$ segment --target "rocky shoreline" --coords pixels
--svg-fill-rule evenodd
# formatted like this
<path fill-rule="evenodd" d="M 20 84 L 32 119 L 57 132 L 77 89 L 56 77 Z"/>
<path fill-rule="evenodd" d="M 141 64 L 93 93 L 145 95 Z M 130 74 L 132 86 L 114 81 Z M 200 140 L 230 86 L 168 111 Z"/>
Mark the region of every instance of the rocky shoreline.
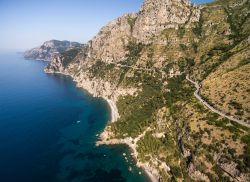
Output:
<path fill-rule="evenodd" d="M 249 105 L 247 94 L 248 86 L 249 48 L 248 19 L 249 5 L 248 0 L 240 3 L 235 0 L 229 2 L 217 1 L 211 4 L 198 6 L 190 4 L 188 0 L 145 0 L 139 12 L 122 16 L 112 21 L 102 28 L 97 35 L 81 48 L 74 51 L 68 51 L 53 58 L 44 71 L 51 73 L 60 73 L 71 76 L 77 84 L 77 87 L 87 90 L 91 95 L 105 99 L 110 107 L 110 123 L 100 135 L 100 140 L 96 145 L 105 145 L 124 144 L 129 146 L 138 166 L 144 169 L 152 181 L 170 181 L 174 179 L 178 181 L 220 181 L 227 180 L 250 181 L 249 152 L 250 131 L 230 121 L 224 115 L 217 112 L 206 104 L 202 105 L 204 100 L 228 115 L 240 115 L 247 117 Z M 188 73 L 202 84 L 201 95 L 205 96 L 202 102 L 193 96 L 194 87 L 183 76 Z M 116 130 L 120 133 L 112 133 Z M 235 31 L 233 27 L 238 27 Z"/>
<path fill-rule="evenodd" d="M 144 131 L 141 135 L 134 139 L 130 137 L 131 138 L 119 139 L 108 139 L 113 135 L 112 133 L 108 131 L 108 127 L 106 127 L 103 132 L 99 135 L 99 139 L 96 144 L 96 146 L 103 145 L 113 145 L 124 144 L 128 146 L 131 150 L 132 152 L 131 156 L 132 155 L 136 161 L 136 163 L 137 167 L 142 168 L 148 176 L 150 178 L 151 182 L 158 182 L 159 180 L 159 175 L 157 170 L 149 165 L 149 163 L 142 163 L 138 161 L 138 153 L 136 149 L 137 145 L 136 144 L 139 139 L 143 137 L 150 128 Z M 116 95 L 110 98 L 103 93 L 97 91 L 97 89 L 92 85 L 106 85 L 104 84 L 99 84 L 101 83 L 95 84 L 94 81 L 87 80 L 85 81 L 81 81 L 70 74 L 64 71 L 65 72 L 54 72 L 50 70 L 46 69 L 45 68 L 45 73 L 50 74 L 55 74 L 53 73 L 66 75 L 71 77 L 76 84 L 77 87 L 85 89 L 85 90 L 93 96 L 103 98 L 108 104 L 110 108 L 110 115 L 111 117 L 110 122 L 116 122 L 119 117 L 118 109 L 116 105 L 116 101 L 118 96 L 121 95 L 125 95 L 129 94 L 132 95 L 137 91 L 135 90 L 129 90 L 131 91 L 125 94 L 124 91 L 117 91 L 118 95 Z"/>
<path fill-rule="evenodd" d="M 99 139 L 96 144 L 96 146 L 105 145 L 119 145 L 123 144 L 128 146 L 131 150 L 132 152 L 131 154 L 136 161 L 136 166 L 143 169 L 151 181 L 152 182 L 158 182 L 159 180 L 159 175 L 157 170 L 153 168 L 147 163 L 142 163 L 138 161 L 138 153 L 136 149 L 137 146 L 135 142 L 139 140 L 139 138 L 143 137 L 148 130 L 148 129 L 144 131 L 141 135 L 134 139 L 130 138 L 120 139 L 109 139 L 112 135 L 112 133 L 108 131 L 108 130 L 107 126 L 104 131 L 100 134 Z"/>
<path fill-rule="evenodd" d="M 77 42 L 63 41 L 55 40 L 51 40 L 45 42 L 40 46 L 24 52 L 23 55 L 25 59 L 43 61 L 51 61 L 51 59 L 55 56 L 68 50 L 81 47 L 81 44 Z"/>

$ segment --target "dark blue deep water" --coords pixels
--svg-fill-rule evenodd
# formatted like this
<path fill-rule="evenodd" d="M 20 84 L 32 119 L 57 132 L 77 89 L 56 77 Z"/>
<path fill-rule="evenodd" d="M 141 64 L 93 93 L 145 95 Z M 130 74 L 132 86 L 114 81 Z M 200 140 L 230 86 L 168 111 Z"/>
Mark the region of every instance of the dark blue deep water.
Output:
<path fill-rule="evenodd" d="M 121 182 L 125 181 L 132 182 L 148 181 L 145 175 L 138 175 L 141 170 L 135 167 L 135 163 L 131 157 L 126 161 L 122 154 L 125 153 L 130 156 L 128 148 L 125 146 L 107 146 L 95 147 L 95 143 L 97 139 L 96 135 L 103 130 L 109 119 L 110 111 L 108 106 L 104 100 L 92 97 L 83 90 L 75 87 L 75 83 L 68 77 L 61 75 L 48 75 L 43 72 L 46 62 L 24 60 L 21 55 L 8 53 L 0 54 L 0 182 L 55 182 L 60 181 L 65 182 L 110 182 L 114 181 Z M 133 171 L 128 171 L 130 166 Z"/>

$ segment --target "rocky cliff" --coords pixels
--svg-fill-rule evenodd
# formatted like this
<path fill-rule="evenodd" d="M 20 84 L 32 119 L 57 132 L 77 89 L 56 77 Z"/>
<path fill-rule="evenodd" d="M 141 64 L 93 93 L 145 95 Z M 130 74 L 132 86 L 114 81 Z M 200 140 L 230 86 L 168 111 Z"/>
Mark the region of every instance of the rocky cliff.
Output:
<path fill-rule="evenodd" d="M 174 29 L 178 29 L 180 24 L 185 24 L 186 27 L 192 26 L 192 23 L 199 21 L 200 13 L 200 8 L 197 6 L 193 6 L 189 1 L 185 0 L 160 0 L 156 1 L 152 0 L 146 0 L 138 14 L 138 16 L 135 22 L 133 33 L 133 36 L 137 38 L 141 42 L 147 43 L 152 42 L 154 36 L 159 35 L 163 30 L 171 28 Z"/>
<path fill-rule="evenodd" d="M 125 143 L 132 147 L 138 162 L 154 179 L 164 181 L 250 181 L 250 130 L 238 123 L 225 118 L 209 109 L 193 95 L 195 88 L 185 77 L 190 74 L 191 79 L 197 81 L 201 85 L 200 94 L 210 105 L 224 113 L 248 123 L 250 108 L 249 104 L 250 46 L 250 5 L 248 0 L 219 0 L 212 3 L 199 6 L 193 5 L 188 0 L 146 0 L 137 14 L 127 14 L 111 22 L 106 26 L 90 41 L 79 49 L 72 49 L 55 56 L 45 69 L 47 73 L 62 73 L 72 76 L 78 86 L 84 88 L 95 96 L 104 98 L 109 102 L 113 112 L 112 121 L 106 128 L 102 136 L 103 144 Z"/>
<path fill-rule="evenodd" d="M 67 41 L 51 40 L 50 41 L 46 41 L 43 45 L 32 49 L 25 52 L 24 54 L 24 58 L 27 59 L 39 60 L 50 61 L 54 55 L 62 53 L 70 49 L 75 48 L 80 48 L 80 43 Z"/>

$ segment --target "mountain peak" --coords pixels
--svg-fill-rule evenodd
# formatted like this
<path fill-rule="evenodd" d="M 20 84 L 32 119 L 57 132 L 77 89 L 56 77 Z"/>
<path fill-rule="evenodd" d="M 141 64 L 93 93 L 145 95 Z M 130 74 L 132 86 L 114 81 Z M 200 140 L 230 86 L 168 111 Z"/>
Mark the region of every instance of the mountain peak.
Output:
<path fill-rule="evenodd" d="M 72 42 L 64 40 L 65 41 L 53 40 L 51 40 L 44 42 L 41 46 L 37 47 L 25 52 L 23 56 L 27 59 L 31 59 L 44 60 L 48 61 L 56 54 L 61 53 L 68 50 L 69 49 L 74 48 L 78 48 L 81 46 L 80 43 L 76 42 Z"/>
<path fill-rule="evenodd" d="M 192 22 L 196 22 L 199 21 L 200 11 L 199 7 L 192 5 L 189 0 L 146 0 L 142 6 L 140 12 L 138 13 L 138 17 L 134 27 L 135 27 L 134 32 L 134 36 L 143 42 L 147 42 L 152 36 L 156 35 L 162 31 L 167 28 L 173 28 L 177 29 L 180 24 L 188 24 Z"/>
<path fill-rule="evenodd" d="M 72 76 L 77 85 L 87 90 L 95 96 L 102 97 L 110 103 L 112 112 L 111 120 L 115 121 L 108 125 L 97 144 L 110 144 L 125 143 L 131 146 L 138 163 L 153 177 L 152 181 L 212 181 L 250 181 L 250 134 L 249 130 L 250 118 L 249 78 L 250 62 L 249 42 L 250 30 L 250 0 L 219 0 L 210 5 L 200 6 L 192 5 L 189 1 L 173 0 L 146 0 L 138 14 L 127 14 L 111 22 L 106 26 L 102 28 L 98 35 L 77 53 L 68 52 L 54 57 L 44 71 L 51 73 L 63 73 Z"/>

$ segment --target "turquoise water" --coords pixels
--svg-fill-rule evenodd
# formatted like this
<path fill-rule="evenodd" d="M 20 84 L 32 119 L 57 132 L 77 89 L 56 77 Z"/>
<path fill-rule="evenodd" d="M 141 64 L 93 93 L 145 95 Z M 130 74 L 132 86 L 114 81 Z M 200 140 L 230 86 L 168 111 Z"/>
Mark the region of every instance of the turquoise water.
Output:
<path fill-rule="evenodd" d="M 7 53 L 9 54 L 0 54 L 0 182 L 55 182 L 59 181 L 76 182 L 93 182 L 102 181 L 106 182 L 118 181 L 139 182 L 148 180 L 144 173 L 140 175 L 138 174 L 142 170 L 135 167 L 135 163 L 130 156 L 127 146 L 106 146 L 96 147 L 95 143 L 97 139 L 96 135 L 102 131 L 110 117 L 110 111 L 106 102 L 99 98 L 94 98 L 83 90 L 75 87 L 75 83 L 69 77 L 61 75 L 48 75 L 43 72 L 43 68 L 46 64 L 45 62 L 24 60 L 20 55 Z M 127 154 L 129 160 L 124 159 L 123 153 Z M 133 171 L 128 171 L 130 166 Z"/>

